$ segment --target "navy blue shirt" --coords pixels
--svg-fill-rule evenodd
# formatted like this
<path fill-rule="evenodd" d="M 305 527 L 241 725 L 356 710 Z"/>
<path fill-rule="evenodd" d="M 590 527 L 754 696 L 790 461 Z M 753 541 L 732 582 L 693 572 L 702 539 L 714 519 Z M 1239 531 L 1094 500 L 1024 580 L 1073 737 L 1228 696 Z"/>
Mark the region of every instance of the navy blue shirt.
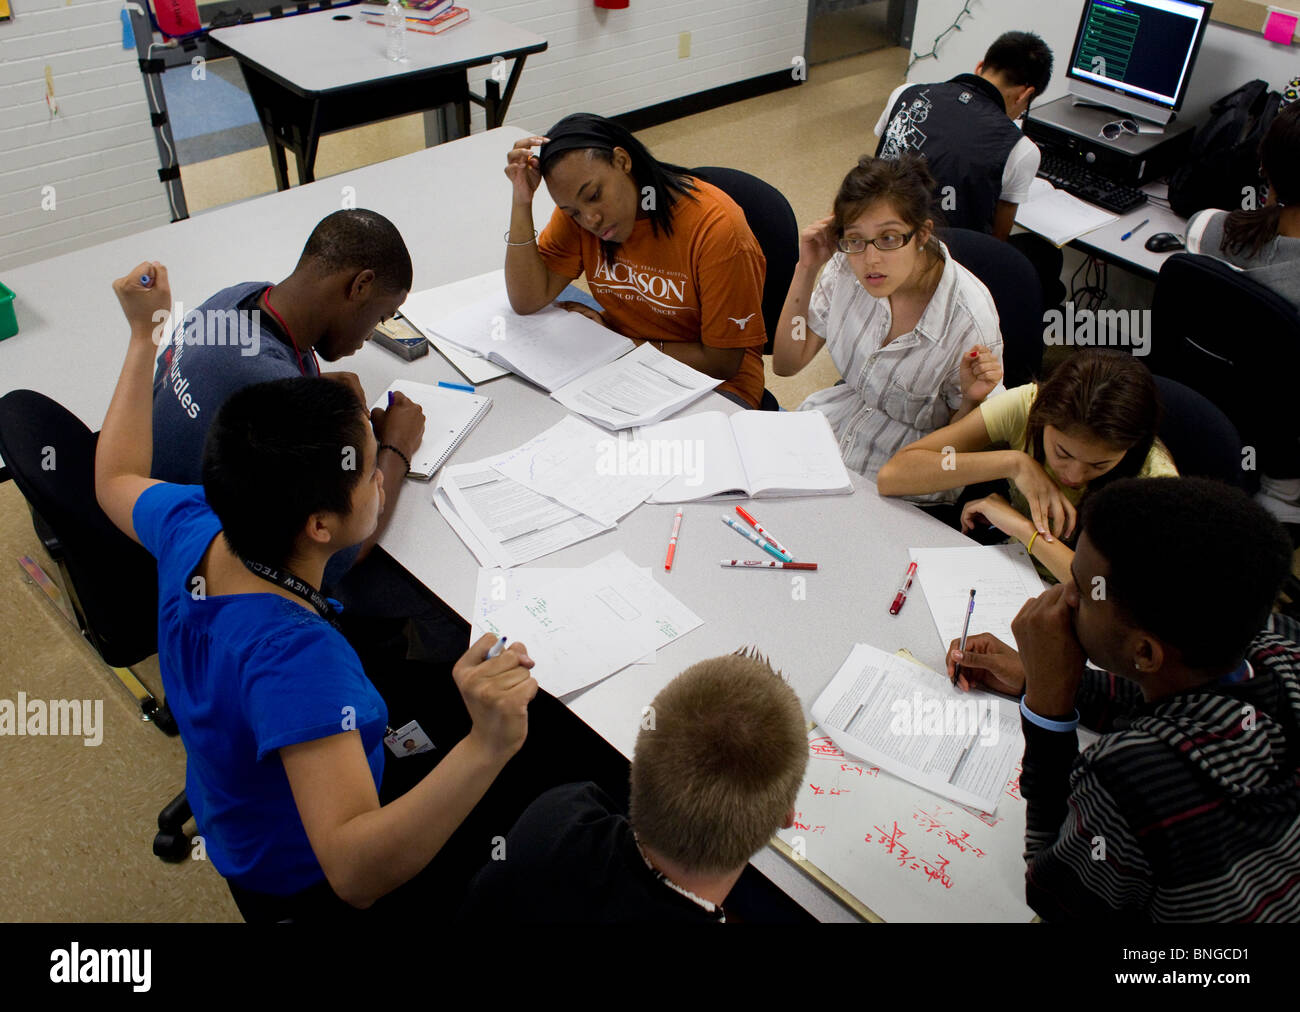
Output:
<path fill-rule="evenodd" d="M 187 753 L 186 792 L 209 858 L 220 873 L 246 889 L 279 895 L 299 892 L 325 877 L 307 838 L 277 749 L 358 729 L 377 789 L 382 779 L 387 709 L 346 639 L 314 611 L 272 592 L 203 597 L 190 578 L 221 526 L 198 486 L 162 484 L 148 488 L 135 503 L 133 521 L 139 539 L 158 561 L 159 602 L 158 653 L 167 705 L 175 718 Z"/>

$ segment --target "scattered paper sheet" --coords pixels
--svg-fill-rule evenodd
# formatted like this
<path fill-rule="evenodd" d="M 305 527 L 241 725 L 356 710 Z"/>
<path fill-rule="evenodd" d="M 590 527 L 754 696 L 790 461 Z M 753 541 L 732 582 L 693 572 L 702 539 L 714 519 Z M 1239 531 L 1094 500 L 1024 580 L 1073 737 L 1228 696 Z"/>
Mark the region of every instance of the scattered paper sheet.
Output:
<path fill-rule="evenodd" d="M 483 620 L 500 608 L 536 594 L 548 585 L 562 577 L 581 570 L 577 568 L 529 568 L 508 569 L 494 568 L 480 568 L 476 588 L 473 616 L 471 621 L 470 644 L 484 635 Z M 653 664 L 656 656 L 652 653 L 636 661 L 640 664 Z M 643 567 L 642 571 L 649 577 L 649 569 Z"/>
<path fill-rule="evenodd" d="M 902 657 L 859 643 L 811 708 L 812 716 L 842 750 L 946 798 L 993 814 L 1011 769 L 1024 750 L 1018 708 L 1009 701 L 978 689 L 966 693 L 949 684 L 947 678 Z"/>
<path fill-rule="evenodd" d="M 910 549 L 910 558 L 917 563 L 917 573 L 945 652 L 952 640 L 960 638 L 972 587 L 977 591 L 968 633 L 988 632 L 1009 646 L 1016 647 L 1010 624 L 1026 601 L 1041 594 L 1045 589 L 1023 545 L 1010 545 Z"/>
<path fill-rule="evenodd" d="M 401 315 L 414 325 L 447 360 L 472 383 L 477 384 L 507 374 L 508 370 L 459 348 L 439 335 L 435 327 L 439 321 L 470 304 L 504 290 L 504 270 L 498 270 L 450 284 L 410 294 L 401 307 Z"/>
<path fill-rule="evenodd" d="M 620 456 L 620 442 L 630 442 L 631 434 L 613 434 L 570 415 L 522 445 L 490 461 L 496 470 L 517 482 L 605 525 L 612 525 L 639 505 L 670 478 L 668 474 L 632 473 L 632 469 L 621 465 L 629 459 L 625 448 Z"/>
<path fill-rule="evenodd" d="M 443 467 L 433 499 L 434 504 L 474 554 L 481 565 L 508 567 L 522 564 L 581 541 L 611 528 L 554 501 L 501 474 L 485 461 Z"/>
<path fill-rule="evenodd" d="M 674 414 L 717 387 L 722 382 L 676 360 L 645 343 L 626 355 L 581 377 L 553 392 L 552 397 L 565 407 L 612 429 L 619 429 L 655 423 Z"/>
<path fill-rule="evenodd" d="M 499 608 L 481 619 L 485 631 L 525 642 L 536 665 L 532 673 L 542 687 L 557 697 L 570 694 L 601 680 L 698 627 L 703 621 L 620 552 L 614 552 L 589 566 L 570 573 L 519 600 Z"/>
<path fill-rule="evenodd" d="M 1046 179 L 1036 178 L 1031 183 L 1028 199 L 1017 207 L 1015 219 L 1017 224 L 1044 237 L 1058 247 L 1063 246 L 1085 234 L 1117 220 L 1116 216 L 1053 186 Z"/>

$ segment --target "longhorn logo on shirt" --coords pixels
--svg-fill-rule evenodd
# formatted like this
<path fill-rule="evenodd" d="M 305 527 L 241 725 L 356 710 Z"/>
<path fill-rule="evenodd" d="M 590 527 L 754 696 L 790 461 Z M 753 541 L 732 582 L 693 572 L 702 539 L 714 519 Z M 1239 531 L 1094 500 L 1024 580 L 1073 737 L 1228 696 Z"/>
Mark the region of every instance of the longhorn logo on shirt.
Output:
<path fill-rule="evenodd" d="M 742 331 L 743 331 L 750 319 L 752 319 L 755 313 L 751 313 L 746 317 L 742 319 L 734 318 L 728 318 L 730 322 L 735 322 Z"/>

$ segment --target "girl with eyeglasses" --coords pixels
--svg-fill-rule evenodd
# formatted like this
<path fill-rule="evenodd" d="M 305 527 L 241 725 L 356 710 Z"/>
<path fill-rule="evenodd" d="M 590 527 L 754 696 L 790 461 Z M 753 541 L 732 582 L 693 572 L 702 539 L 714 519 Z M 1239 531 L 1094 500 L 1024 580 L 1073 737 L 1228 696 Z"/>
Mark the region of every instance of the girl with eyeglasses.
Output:
<path fill-rule="evenodd" d="M 881 466 L 901 447 L 966 415 L 1002 384 L 1002 343 L 997 314 L 989 292 L 976 277 L 950 257 L 945 245 L 936 238 L 931 210 L 934 182 L 922 158 L 906 153 L 895 162 L 863 156 L 845 178 L 834 201 L 833 213 L 801 231 L 799 259 L 775 336 L 772 370 L 783 377 L 799 373 L 825 345 L 845 382 L 809 396 L 798 409 L 823 411 L 836 435 L 845 464 L 873 479 Z M 917 496 L 917 501 L 939 503 L 954 499 L 957 492 L 946 490 Z"/>

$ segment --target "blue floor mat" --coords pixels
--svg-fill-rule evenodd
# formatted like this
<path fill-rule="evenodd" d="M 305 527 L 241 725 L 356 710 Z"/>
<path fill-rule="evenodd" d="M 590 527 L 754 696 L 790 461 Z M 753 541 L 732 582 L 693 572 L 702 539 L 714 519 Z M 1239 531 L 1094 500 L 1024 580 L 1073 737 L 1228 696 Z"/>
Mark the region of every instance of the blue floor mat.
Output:
<path fill-rule="evenodd" d="M 247 91 L 224 79 L 223 75 L 214 72 L 213 63 L 206 65 L 204 80 L 193 80 L 191 66 L 171 68 L 164 72 L 162 80 L 173 137 L 178 141 L 258 123 L 256 111 Z"/>

